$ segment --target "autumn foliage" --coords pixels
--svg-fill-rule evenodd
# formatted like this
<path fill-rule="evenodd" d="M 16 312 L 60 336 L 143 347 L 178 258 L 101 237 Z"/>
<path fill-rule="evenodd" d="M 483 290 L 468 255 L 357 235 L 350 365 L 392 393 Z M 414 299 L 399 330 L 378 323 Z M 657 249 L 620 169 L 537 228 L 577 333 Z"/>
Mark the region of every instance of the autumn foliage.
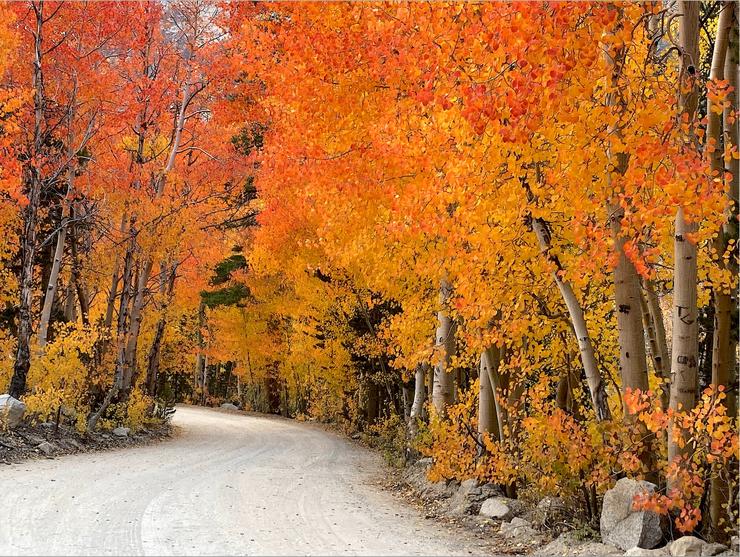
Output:
<path fill-rule="evenodd" d="M 172 3 L 17 3 L 0 5 L 0 73 L 0 230 L 2 384 L 24 378 L 23 396 L 42 420 L 73 406 L 81 429 L 154 419 L 160 406 L 183 400 L 208 404 L 233 401 L 255 410 L 338 423 L 434 458 L 433 479 L 478 477 L 526 497 L 561 495 L 595 522 L 602 494 L 621 476 L 645 477 L 659 486 L 656 496 L 639 504 L 672 516 L 677 530 L 723 539 L 737 521 L 737 447 L 737 74 L 738 18 L 732 2 L 303 3 L 216 3 L 186 0 Z M 41 52 L 42 89 L 34 58 Z"/>

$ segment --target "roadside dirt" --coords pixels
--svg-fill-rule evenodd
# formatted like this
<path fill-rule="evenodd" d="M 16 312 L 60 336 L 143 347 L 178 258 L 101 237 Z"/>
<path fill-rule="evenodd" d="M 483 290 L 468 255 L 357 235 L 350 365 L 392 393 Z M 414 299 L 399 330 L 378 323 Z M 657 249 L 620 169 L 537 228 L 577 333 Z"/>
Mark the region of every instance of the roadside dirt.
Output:
<path fill-rule="evenodd" d="M 127 436 L 119 437 L 109 432 L 99 432 L 92 434 L 82 435 L 73 428 L 66 424 L 43 423 L 34 425 L 23 425 L 12 430 L 0 430 L 0 464 L 11 464 L 33 459 L 53 458 L 58 456 L 107 450 L 145 445 L 170 438 L 176 434 L 176 428 L 169 424 L 164 424 L 135 432 L 130 432 Z"/>

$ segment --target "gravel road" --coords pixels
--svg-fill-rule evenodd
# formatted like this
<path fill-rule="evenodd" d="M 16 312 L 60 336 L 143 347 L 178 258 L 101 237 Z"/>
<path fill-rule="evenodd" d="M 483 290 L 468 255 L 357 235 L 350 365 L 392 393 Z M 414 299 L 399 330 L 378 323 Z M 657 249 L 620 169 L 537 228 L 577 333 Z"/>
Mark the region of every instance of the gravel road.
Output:
<path fill-rule="evenodd" d="M 0 555 L 467 555 L 483 551 L 474 541 L 423 518 L 418 512 L 372 484 L 384 466 L 376 455 L 318 427 L 286 420 L 191 407 L 178 407 L 174 421 L 181 429 L 181 435 L 162 443 L 132 449 L 65 456 L 50 460 L 29 461 L 0 468 Z"/>

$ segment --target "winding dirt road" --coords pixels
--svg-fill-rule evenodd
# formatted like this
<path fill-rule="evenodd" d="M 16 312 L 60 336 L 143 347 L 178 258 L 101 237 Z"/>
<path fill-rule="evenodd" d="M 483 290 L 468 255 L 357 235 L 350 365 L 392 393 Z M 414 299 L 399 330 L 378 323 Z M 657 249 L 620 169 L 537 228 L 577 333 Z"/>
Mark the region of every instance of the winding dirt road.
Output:
<path fill-rule="evenodd" d="M 175 439 L 145 447 L 24 462 L 0 469 L 0 555 L 451 555 L 481 553 L 481 546 L 437 525 L 370 483 L 383 469 L 378 456 L 317 427 L 276 418 L 258 417 L 192 407 L 178 407 L 174 421 L 183 431 Z"/>

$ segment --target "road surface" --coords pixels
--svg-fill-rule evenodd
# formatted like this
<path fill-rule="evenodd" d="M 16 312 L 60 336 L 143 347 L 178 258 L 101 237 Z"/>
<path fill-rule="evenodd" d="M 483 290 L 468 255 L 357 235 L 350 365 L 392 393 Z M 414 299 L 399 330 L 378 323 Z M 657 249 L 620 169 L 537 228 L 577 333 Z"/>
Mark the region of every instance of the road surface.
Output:
<path fill-rule="evenodd" d="M 178 407 L 174 421 L 183 431 L 174 439 L 148 446 L 107 452 L 70 455 L 51 460 L 28 461 L 0 468 L 0 555 L 465 555 L 482 552 L 474 542 L 443 528 L 371 484 L 383 468 L 377 455 L 315 426 L 269 417 L 259 417 L 193 407 Z"/>

